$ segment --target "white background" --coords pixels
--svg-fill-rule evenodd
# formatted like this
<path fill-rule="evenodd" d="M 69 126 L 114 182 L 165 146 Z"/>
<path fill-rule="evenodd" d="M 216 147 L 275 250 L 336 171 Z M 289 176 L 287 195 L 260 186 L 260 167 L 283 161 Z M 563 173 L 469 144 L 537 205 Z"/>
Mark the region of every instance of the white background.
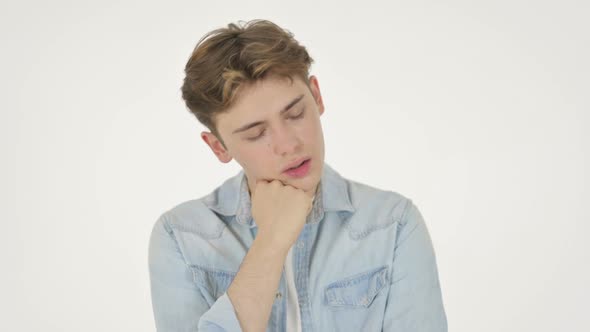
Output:
<path fill-rule="evenodd" d="M 345 177 L 409 196 L 422 211 L 434 242 L 450 331 L 589 331 L 590 267 L 589 223 L 590 113 L 590 6 L 588 1 L 449 1 L 398 2 L 215 1 L 95 1 L 24 1 L 0 4 L 0 134 L 1 270 L 0 331 L 154 331 L 147 265 L 148 238 L 154 221 L 164 211 L 181 202 L 207 194 L 228 177 L 240 171 L 238 163 L 220 164 L 198 136 L 203 128 L 185 108 L 180 95 L 184 65 L 202 34 L 236 20 L 268 18 L 294 33 L 316 61 L 311 71 L 318 76 L 327 110 L 322 117 L 326 142 L 326 161 Z"/>

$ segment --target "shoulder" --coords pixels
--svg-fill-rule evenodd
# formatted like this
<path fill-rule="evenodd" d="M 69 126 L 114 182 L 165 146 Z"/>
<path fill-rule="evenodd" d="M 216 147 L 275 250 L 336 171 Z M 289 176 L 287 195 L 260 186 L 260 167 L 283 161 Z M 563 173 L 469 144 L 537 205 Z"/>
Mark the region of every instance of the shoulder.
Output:
<path fill-rule="evenodd" d="M 378 208 L 385 211 L 394 212 L 393 218 L 400 220 L 404 212 L 407 209 L 408 205 L 412 203 L 411 199 L 394 190 L 381 189 L 371 185 L 352 180 L 347 180 L 352 204 L 357 209 L 371 209 Z"/>
<path fill-rule="evenodd" d="M 158 228 L 166 230 L 171 235 L 174 231 L 193 233 L 205 238 L 215 238 L 219 237 L 226 226 L 224 222 L 220 219 L 218 215 L 205 204 L 208 195 L 200 198 L 185 201 L 163 212 L 155 222 L 154 229 Z"/>
<path fill-rule="evenodd" d="M 366 235 L 373 231 L 391 226 L 397 222 L 398 226 L 402 226 L 407 222 L 408 216 L 415 207 L 411 199 L 393 190 L 387 190 L 349 179 L 345 179 L 351 202 L 355 210 L 354 216 L 350 218 L 347 225 L 353 237 L 361 237 Z"/>
<path fill-rule="evenodd" d="M 199 198 L 185 201 L 174 206 L 163 213 L 155 224 L 161 223 L 170 230 L 168 232 L 177 231 L 194 233 L 206 239 L 218 238 L 226 227 L 231 217 L 235 215 L 237 206 L 239 202 L 239 193 L 243 180 L 243 172 L 239 172 L 238 174 L 225 180 L 223 183 L 208 194 Z"/>
<path fill-rule="evenodd" d="M 357 212 L 366 213 L 370 212 L 380 214 L 384 214 L 397 221 L 401 221 L 409 210 L 413 203 L 410 198 L 396 191 L 378 188 L 374 186 L 349 179 L 345 179 L 348 189 L 351 202 Z"/>

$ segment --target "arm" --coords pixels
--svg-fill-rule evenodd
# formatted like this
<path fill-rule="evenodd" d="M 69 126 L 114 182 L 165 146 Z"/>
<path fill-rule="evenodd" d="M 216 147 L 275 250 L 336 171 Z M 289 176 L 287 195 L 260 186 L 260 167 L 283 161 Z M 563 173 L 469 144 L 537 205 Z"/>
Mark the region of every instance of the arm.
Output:
<path fill-rule="evenodd" d="M 311 208 L 312 199 L 302 190 L 283 185 L 278 180 L 267 183 L 258 184 L 252 198 L 252 216 L 256 221 L 259 230 L 253 243 L 241 264 L 240 268 L 226 292 L 209 307 L 192 277 L 192 272 L 186 263 L 166 219 L 166 214 L 162 215 L 152 230 L 149 248 L 149 263 L 153 309 L 158 331 L 214 331 L 260 331 L 264 331 L 268 323 L 275 295 L 288 251 L 299 235 Z"/>
<path fill-rule="evenodd" d="M 287 254 L 289 248 L 280 244 L 272 244 L 271 237 L 259 232 L 243 261 L 238 272 L 227 291 L 210 308 L 193 279 L 192 272 L 185 262 L 172 232 L 166 221 L 166 215 L 162 215 L 156 223 L 152 231 L 149 246 L 149 264 L 152 304 L 157 331 L 265 331 L 271 311 Z"/>
<path fill-rule="evenodd" d="M 301 231 L 306 220 L 306 215 L 310 212 L 312 199 L 302 190 L 283 184 L 276 180 L 270 182 L 258 180 L 252 195 L 252 215 L 258 227 L 258 231 L 255 239 L 244 259 L 237 274 L 229 287 L 227 292 L 233 304 L 241 326 L 245 332 L 253 332 L 265 331 L 281 276 L 285 260 L 289 249 L 296 240 Z"/>
<path fill-rule="evenodd" d="M 265 331 L 278 287 L 284 263 L 289 249 L 278 246 L 273 246 L 264 235 L 259 233 L 249 250 L 242 263 L 239 270 L 227 291 L 233 305 L 243 331 Z"/>
<path fill-rule="evenodd" d="M 447 320 L 443 305 L 435 255 L 431 240 L 422 216 L 416 207 L 410 200 L 402 219 L 398 226 L 398 230 L 393 265 L 393 272 L 383 325 L 383 331 L 402 331 L 447 332 Z"/>

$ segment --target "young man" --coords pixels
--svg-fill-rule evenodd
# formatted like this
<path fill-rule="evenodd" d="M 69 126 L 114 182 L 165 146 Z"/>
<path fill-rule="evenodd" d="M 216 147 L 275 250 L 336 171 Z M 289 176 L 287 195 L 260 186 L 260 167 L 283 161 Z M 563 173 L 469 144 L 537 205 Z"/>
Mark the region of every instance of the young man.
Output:
<path fill-rule="evenodd" d="M 199 41 L 185 68 L 186 76 L 182 90 L 187 107 L 210 131 L 200 135 L 222 164 L 235 159 L 244 169 L 205 197 L 183 203 L 162 214 L 153 227 L 149 248 L 149 266 L 153 307 L 157 331 L 447 331 L 447 324 L 441 294 L 435 256 L 427 229 L 420 213 L 412 201 L 395 192 L 381 190 L 346 179 L 324 162 L 324 143 L 320 117 L 325 111 L 317 77 L 308 75 L 312 59 L 290 33 L 268 21 L 256 20 L 241 26 L 233 24 L 211 32 Z"/>

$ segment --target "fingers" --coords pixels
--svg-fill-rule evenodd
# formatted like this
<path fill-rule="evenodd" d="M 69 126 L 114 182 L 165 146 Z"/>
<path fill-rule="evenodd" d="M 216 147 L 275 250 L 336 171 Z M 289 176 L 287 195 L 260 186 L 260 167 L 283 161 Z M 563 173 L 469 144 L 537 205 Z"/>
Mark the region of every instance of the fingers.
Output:
<path fill-rule="evenodd" d="M 259 185 L 268 185 L 272 187 L 272 188 L 283 187 L 289 187 L 288 189 L 292 190 L 305 192 L 303 189 L 299 188 L 288 183 L 286 183 L 278 179 L 257 179 L 255 184 L 254 193 Z"/>

